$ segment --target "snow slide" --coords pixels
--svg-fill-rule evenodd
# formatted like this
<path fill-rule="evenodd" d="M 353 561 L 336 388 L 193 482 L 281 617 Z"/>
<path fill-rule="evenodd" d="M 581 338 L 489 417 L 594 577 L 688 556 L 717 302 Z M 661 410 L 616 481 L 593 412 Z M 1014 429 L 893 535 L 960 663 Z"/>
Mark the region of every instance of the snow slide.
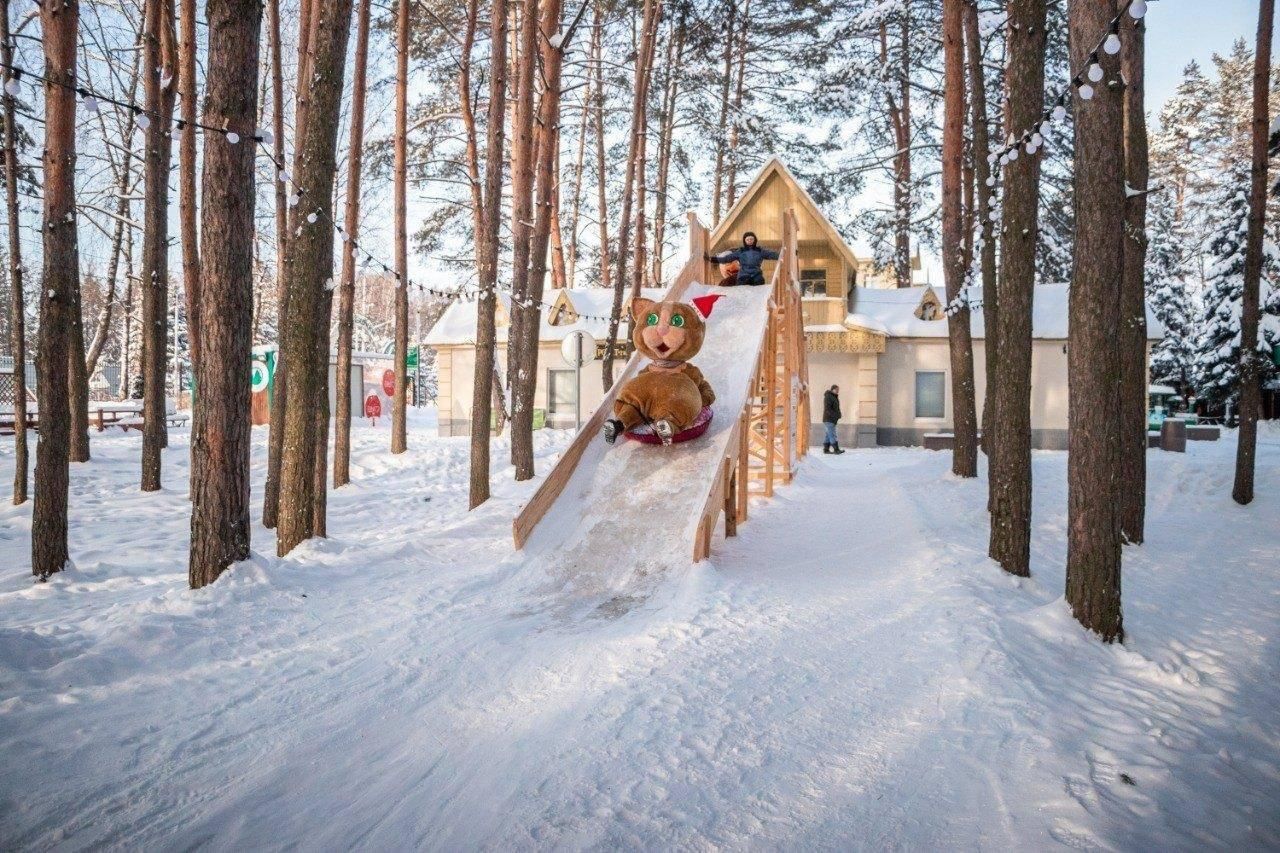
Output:
<path fill-rule="evenodd" d="M 611 408 L 615 391 L 649 361 L 637 353 L 582 432 L 550 472 L 530 503 L 547 498 L 561 481 L 565 483 L 524 544 L 525 555 L 573 591 L 589 595 L 635 589 L 636 580 L 665 569 L 689 564 L 700 516 L 729 448 L 730 437 L 746 403 L 767 327 L 772 286 L 725 288 L 691 285 L 676 297 L 681 302 L 711 292 L 721 295 L 708 319 L 704 345 L 692 362 L 699 367 L 715 391 L 714 418 L 707 432 L 698 439 L 667 447 L 651 446 L 626 439 L 610 447 L 599 435 L 600 424 Z"/>

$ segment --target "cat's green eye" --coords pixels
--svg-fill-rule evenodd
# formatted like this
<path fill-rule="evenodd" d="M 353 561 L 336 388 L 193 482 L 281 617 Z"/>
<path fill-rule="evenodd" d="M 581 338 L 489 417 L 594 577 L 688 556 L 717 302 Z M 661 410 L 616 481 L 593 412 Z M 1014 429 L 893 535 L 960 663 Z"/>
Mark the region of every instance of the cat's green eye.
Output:
<path fill-rule="evenodd" d="M 673 314 L 671 321 L 671 325 L 678 328 L 684 326 L 685 321 L 683 316 L 679 314 Z"/>
<path fill-rule="evenodd" d="M 646 322 L 648 326 L 654 326 L 658 325 L 659 321 L 659 317 L 657 313 L 648 314 Z"/>

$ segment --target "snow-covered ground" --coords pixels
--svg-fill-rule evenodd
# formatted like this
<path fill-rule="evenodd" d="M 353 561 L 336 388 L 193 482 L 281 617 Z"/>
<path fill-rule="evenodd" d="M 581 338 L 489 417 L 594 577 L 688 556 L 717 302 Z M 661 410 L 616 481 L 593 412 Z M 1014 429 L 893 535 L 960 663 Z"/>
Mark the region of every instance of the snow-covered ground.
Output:
<path fill-rule="evenodd" d="M 1257 502 L 1242 509 L 1229 500 L 1233 441 L 1192 444 L 1186 456 L 1151 451 L 1148 544 L 1125 552 L 1125 646 L 1105 647 L 1076 627 L 1061 598 L 1065 544 L 1065 453 L 1036 453 L 1033 579 L 1016 581 L 985 558 L 984 483 L 950 478 L 947 454 L 891 448 L 808 458 L 797 482 L 753 510 L 738 539 L 717 543 L 713 561 L 672 571 L 632 595 L 584 596 L 511 554 L 509 521 L 531 489 L 496 467 L 497 497 L 476 513 L 466 513 L 467 441 L 435 438 L 428 419 L 414 422 L 409 454 L 390 456 L 386 426 L 356 430 L 352 486 L 331 493 L 330 540 L 311 542 L 279 561 L 270 531 L 254 528 L 255 558 L 199 593 L 186 590 L 186 431 L 174 431 L 163 492 L 137 492 L 139 435 L 93 434 L 93 462 L 73 467 L 72 570 L 44 585 L 29 579 L 30 506 L 0 510 L 0 848 L 178 849 L 761 848 L 1042 849 L 1058 846 L 1131 850 L 1280 847 L 1280 430 L 1263 431 Z M 537 436 L 541 471 L 568 436 L 545 431 Z M 260 500 L 266 431 L 254 431 L 255 496 Z M 11 441 L 0 444 L 0 481 L 6 491 L 13 465 Z"/>

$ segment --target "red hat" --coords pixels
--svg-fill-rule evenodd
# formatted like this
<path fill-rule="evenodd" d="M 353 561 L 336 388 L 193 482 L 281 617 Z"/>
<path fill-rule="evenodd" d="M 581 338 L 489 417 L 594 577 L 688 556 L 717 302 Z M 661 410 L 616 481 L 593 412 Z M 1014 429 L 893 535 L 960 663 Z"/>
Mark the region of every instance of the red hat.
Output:
<path fill-rule="evenodd" d="M 704 319 L 709 317 L 712 311 L 713 306 L 716 301 L 723 298 L 724 294 L 708 294 L 691 300 Z"/>

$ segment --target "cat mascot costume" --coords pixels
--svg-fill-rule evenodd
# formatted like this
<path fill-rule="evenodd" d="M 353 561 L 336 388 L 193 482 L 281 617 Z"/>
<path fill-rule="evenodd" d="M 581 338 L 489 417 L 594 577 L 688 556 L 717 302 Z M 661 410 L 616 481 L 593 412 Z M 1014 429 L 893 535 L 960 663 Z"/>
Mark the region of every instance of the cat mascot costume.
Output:
<path fill-rule="evenodd" d="M 604 422 L 604 439 L 612 445 L 622 432 L 642 441 L 654 443 L 654 438 L 666 445 L 700 435 L 710 421 L 715 394 L 699 369 L 688 361 L 700 351 L 705 335 L 705 319 L 720 294 L 694 298 L 693 305 L 677 302 L 656 302 L 638 297 L 632 301 L 633 344 L 651 362 L 622 387 L 613 405 L 614 417 Z"/>

